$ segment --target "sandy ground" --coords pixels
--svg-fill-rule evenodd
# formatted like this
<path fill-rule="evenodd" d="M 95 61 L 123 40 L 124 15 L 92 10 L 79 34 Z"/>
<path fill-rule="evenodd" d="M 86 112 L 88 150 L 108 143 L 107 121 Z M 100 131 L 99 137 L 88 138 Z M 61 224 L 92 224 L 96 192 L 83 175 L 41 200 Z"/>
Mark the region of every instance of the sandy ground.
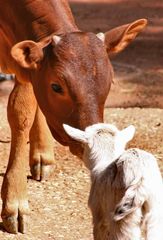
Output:
<path fill-rule="evenodd" d="M 163 174 L 163 73 L 162 62 L 163 50 L 162 46 L 163 32 L 163 2 L 152 0 L 144 1 L 132 0 L 104 0 L 84 1 L 75 0 L 70 3 L 79 26 L 87 31 L 95 31 L 93 32 L 106 31 L 113 27 L 144 17 L 148 18 L 149 24 L 145 31 L 122 53 L 112 60 L 115 70 L 115 81 L 106 103 L 105 114 L 105 122 L 114 123 L 120 128 L 126 127 L 130 124 L 134 124 L 137 130 L 135 137 L 130 146 L 135 147 L 139 147 L 151 152 L 157 157 L 160 168 Z M 42 183 L 28 179 L 28 184 L 29 200 L 31 211 L 29 230 L 27 234 L 10 235 L 3 230 L 2 224 L 0 222 L 0 240 L 46 240 L 50 239 L 61 240 L 92 240 L 92 231 L 91 216 L 87 205 L 87 201 L 90 187 L 89 174 L 81 161 L 69 153 L 68 149 L 54 142 L 54 151 L 56 159 L 56 170 L 50 180 Z M 6 117 L 6 113 L 7 97 L 13 86 L 12 82 L 7 81 L 0 84 L 0 184 L 1 184 L 7 163 L 10 145 L 10 132 Z M 27 175 L 29 175 L 29 169 L 27 169 Z"/>

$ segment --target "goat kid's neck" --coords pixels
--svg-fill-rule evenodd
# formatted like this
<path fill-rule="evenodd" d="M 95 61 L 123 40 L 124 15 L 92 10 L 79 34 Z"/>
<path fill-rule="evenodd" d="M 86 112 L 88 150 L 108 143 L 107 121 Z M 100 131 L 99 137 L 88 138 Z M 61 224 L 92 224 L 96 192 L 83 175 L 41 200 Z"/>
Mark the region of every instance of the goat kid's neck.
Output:
<path fill-rule="evenodd" d="M 115 160 L 113 151 L 111 149 L 102 147 L 100 148 L 95 151 L 91 151 L 90 154 L 89 160 L 90 164 L 89 165 L 89 170 L 91 171 L 91 175 L 94 176 L 96 176 L 101 175 L 104 170 Z"/>

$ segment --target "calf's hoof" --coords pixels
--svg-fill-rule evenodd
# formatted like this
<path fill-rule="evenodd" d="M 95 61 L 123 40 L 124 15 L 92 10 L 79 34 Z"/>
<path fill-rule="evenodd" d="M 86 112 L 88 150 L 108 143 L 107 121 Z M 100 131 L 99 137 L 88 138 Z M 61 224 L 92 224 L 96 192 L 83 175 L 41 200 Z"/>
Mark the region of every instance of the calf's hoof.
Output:
<path fill-rule="evenodd" d="M 27 232 L 29 217 L 28 215 L 24 215 L 18 214 L 18 216 L 14 216 L 2 217 L 3 223 L 3 225 L 6 231 L 10 233 L 15 234 L 19 232 L 21 233 L 25 233 Z"/>
<path fill-rule="evenodd" d="M 27 229 L 28 217 L 30 212 L 27 195 L 27 183 L 26 176 L 24 173 L 25 168 L 24 170 L 22 167 L 22 172 L 20 172 L 18 167 L 18 171 L 14 169 L 12 169 L 5 174 L 2 186 L 1 195 L 3 204 L 2 205 L 2 210 L 1 215 L 4 227 L 9 233 L 16 233 L 18 232 L 25 233 L 26 229 Z"/>
<path fill-rule="evenodd" d="M 24 233 L 28 232 L 27 231 L 29 219 L 29 215 L 30 209 L 29 211 L 28 201 L 24 200 L 17 204 L 5 202 L 4 204 L 3 202 L 3 207 L 1 215 L 3 221 L 3 225 L 5 229 L 7 232 L 15 234 L 19 232 Z"/>
<path fill-rule="evenodd" d="M 54 171 L 55 167 L 54 164 L 46 165 L 42 165 L 44 164 L 36 163 L 38 164 L 33 164 L 35 165 L 31 166 L 31 170 L 32 178 L 35 180 L 40 181 L 47 180 Z"/>
<path fill-rule="evenodd" d="M 30 160 L 30 169 L 32 176 L 33 179 L 39 181 L 47 180 L 54 171 L 55 167 L 55 162 L 53 150 L 52 152 L 39 153 L 41 152 L 37 151 L 32 154 L 31 153 Z"/>

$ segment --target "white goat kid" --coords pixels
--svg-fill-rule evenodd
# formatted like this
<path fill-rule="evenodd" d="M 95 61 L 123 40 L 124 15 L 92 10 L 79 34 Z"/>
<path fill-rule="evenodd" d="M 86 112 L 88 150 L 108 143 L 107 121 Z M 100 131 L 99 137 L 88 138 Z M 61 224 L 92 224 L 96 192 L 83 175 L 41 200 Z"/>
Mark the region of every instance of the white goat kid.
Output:
<path fill-rule="evenodd" d="M 163 187 L 162 178 L 155 157 L 151 154 L 142 150 L 134 148 L 125 150 L 126 143 L 134 137 L 135 129 L 132 125 L 120 132 L 115 126 L 108 124 L 99 124 L 101 123 L 87 127 L 84 132 L 64 124 L 64 128 L 68 135 L 74 139 L 84 144 L 84 151 L 83 160 L 91 172 L 91 180 L 92 184 L 89 199 L 89 206 L 92 212 L 94 228 L 94 240 L 141 240 L 141 227 L 144 226 L 146 240 L 163 240 Z"/>

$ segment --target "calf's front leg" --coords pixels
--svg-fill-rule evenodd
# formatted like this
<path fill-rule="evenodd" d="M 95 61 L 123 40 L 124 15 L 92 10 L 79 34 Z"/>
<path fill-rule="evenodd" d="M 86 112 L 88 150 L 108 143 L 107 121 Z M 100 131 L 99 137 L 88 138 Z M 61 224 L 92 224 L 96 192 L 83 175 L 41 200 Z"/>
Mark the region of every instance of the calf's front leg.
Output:
<path fill-rule="evenodd" d="M 53 171 L 55 162 L 54 157 L 54 141 L 50 131 L 47 125 L 46 120 L 39 107 L 37 107 L 36 113 L 33 125 L 30 132 L 30 166 L 31 172 L 33 179 L 38 180 L 46 180 Z"/>
<path fill-rule="evenodd" d="M 29 138 L 29 132 L 34 120 L 36 109 L 37 104 L 33 93 L 33 89 L 30 83 L 20 84 L 16 83 L 14 88 L 9 98 L 8 107 L 8 119 L 11 129 L 11 146 L 9 160 L 6 173 L 5 174 L 2 186 L 2 190 L 1 192 L 3 204 L 2 209 L 2 218 L 4 226 L 7 231 L 11 233 L 16 233 L 19 231 L 23 233 L 26 231 L 28 215 L 29 215 L 29 210 L 27 194 L 27 189 L 26 166 L 27 166 L 26 155 L 27 142 Z"/>

